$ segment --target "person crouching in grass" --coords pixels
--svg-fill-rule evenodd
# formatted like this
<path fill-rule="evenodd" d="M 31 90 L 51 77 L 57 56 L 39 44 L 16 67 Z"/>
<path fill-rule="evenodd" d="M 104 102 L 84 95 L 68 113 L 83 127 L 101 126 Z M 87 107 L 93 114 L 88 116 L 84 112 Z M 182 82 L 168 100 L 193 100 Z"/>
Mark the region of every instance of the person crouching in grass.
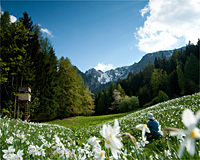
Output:
<path fill-rule="evenodd" d="M 149 127 L 150 133 L 146 132 L 147 141 L 151 141 L 159 138 L 161 135 L 158 131 L 159 131 L 159 123 L 154 117 L 152 113 L 148 113 L 147 116 L 147 117 L 149 121 L 148 120 L 147 125 L 148 129 Z"/>

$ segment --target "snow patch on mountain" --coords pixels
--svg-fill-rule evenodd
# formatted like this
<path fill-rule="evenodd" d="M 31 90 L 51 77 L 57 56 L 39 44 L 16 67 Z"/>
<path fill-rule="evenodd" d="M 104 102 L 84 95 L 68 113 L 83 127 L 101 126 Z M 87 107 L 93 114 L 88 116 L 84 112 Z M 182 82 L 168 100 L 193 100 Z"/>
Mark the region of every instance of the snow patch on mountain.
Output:
<path fill-rule="evenodd" d="M 116 68 L 114 71 L 113 69 L 105 72 L 102 72 L 100 76 L 98 76 L 98 79 L 97 77 L 99 83 L 101 84 L 105 84 L 112 81 L 116 81 L 120 78 L 125 77 L 127 77 L 128 74 L 126 74 L 130 72 L 129 67 L 119 67 L 121 68 Z M 97 70 L 96 72 L 98 72 Z"/>
<path fill-rule="evenodd" d="M 103 72 L 99 78 L 98 76 L 98 80 L 101 84 L 105 84 L 111 81 L 112 81 L 112 77 L 110 76 L 105 72 L 104 73 Z"/>
<path fill-rule="evenodd" d="M 119 78 L 120 79 L 126 79 L 131 71 L 134 75 L 135 74 L 139 71 L 142 71 L 149 62 L 153 64 L 154 64 L 155 57 L 160 57 L 165 56 L 167 60 L 173 54 L 173 50 L 168 50 L 166 51 L 160 51 L 152 53 L 147 53 L 149 54 L 144 55 L 140 61 L 129 66 L 119 67 L 118 68 L 109 70 L 105 72 L 100 71 L 102 70 L 97 70 L 93 68 L 89 70 L 84 73 L 82 73 L 82 76 L 86 85 L 88 85 L 91 91 L 98 91 L 99 88 L 101 88 L 101 86 L 105 86 L 111 82 L 117 82 Z M 184 48 L 179 48 L 182 49 Z M 179 50 L 178 48 L 177 50 Z"/>

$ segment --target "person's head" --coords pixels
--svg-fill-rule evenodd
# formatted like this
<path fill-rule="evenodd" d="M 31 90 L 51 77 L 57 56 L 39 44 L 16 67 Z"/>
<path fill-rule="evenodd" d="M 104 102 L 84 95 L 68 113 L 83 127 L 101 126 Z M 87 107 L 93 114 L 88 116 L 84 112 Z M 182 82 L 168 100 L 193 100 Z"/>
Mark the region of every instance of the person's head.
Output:
<path fill-rule="evenodd" d="M 154 120 L 153 114 L 152 113 L 148 113 L 147 116 L 148 119 L 150 120 Z"/>

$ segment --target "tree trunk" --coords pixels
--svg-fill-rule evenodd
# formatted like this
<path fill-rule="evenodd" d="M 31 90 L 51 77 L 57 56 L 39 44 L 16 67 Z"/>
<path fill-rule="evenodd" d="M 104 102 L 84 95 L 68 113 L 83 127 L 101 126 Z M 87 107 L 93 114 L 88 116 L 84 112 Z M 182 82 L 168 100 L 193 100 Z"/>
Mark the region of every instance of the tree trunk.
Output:
<path fill-rule="evenodd" d="M 19 102 L 18 100 L 18 104 L 17 115 L 17 119 L 19 119 L 19 113 L 20 107 Z"/>
<path fill-rule="evenodd" d="M 16 117 L 16 108 L 17 96 L 15 94 L 15 98 L 14 109 L 14 120 Z"/>

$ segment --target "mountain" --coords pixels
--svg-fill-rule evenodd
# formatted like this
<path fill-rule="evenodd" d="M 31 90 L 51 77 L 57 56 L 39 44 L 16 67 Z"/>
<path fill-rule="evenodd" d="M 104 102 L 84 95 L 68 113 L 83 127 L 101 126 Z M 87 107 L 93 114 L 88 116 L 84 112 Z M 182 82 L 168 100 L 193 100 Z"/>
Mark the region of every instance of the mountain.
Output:
<path fill-rule="evenodd" d="M 95 93 L 104 88 L 109 86 L 111 82 L 112 82 L 116 83 L 118 79 L 126 79 L 128 76 L 129 72 L 131 72 L 134 74 L 138 71 L 143 71 L 143 70 L 148 63 L 150 62 L 153 64 L 156 57 L 160 57 L 164 56 L 168 59 L 172 54 L 174 50 L 164 50 L 166 51 L 161 51 L 145 54 L 140 61 L 130 66 L 118 67 L 119 68 L 109 70 L 105 72 L 100 71 L 93 68 L 89 70 L 84 73 L 79 71 L 86 85 L 88 85 L 91 92 Z"/>

